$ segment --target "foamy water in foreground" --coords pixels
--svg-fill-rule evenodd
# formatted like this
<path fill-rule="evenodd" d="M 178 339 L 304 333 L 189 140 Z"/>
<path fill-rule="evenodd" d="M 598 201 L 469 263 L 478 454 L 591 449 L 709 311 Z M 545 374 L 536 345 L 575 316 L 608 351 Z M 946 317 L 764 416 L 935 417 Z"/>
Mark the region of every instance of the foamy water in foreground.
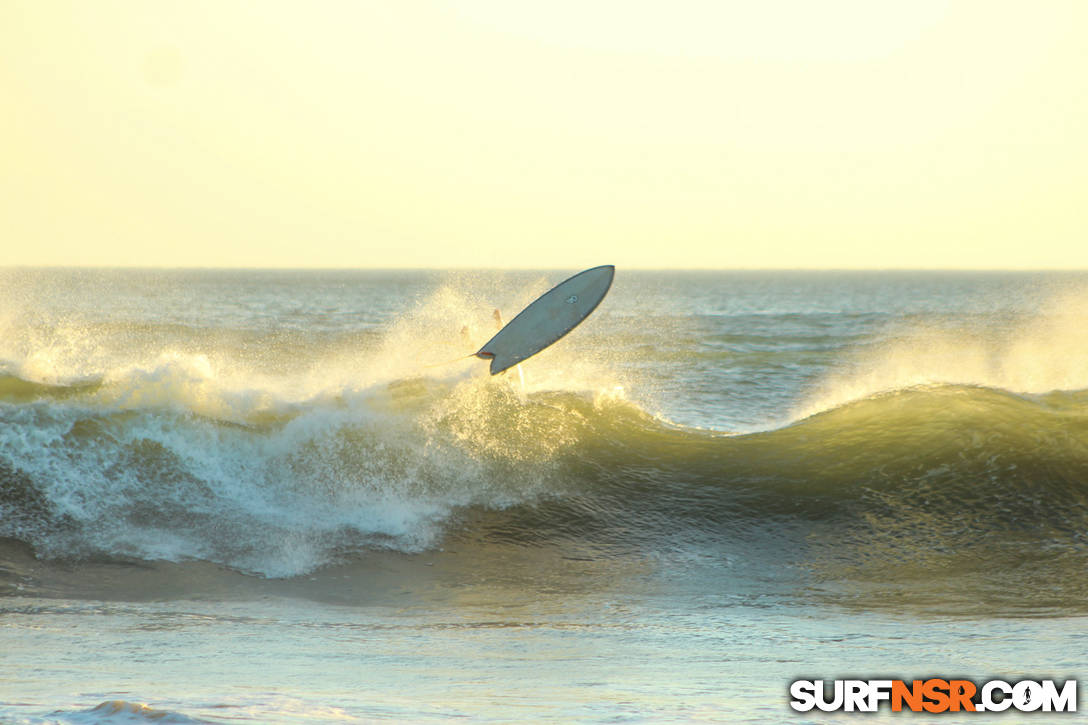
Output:
<path fill-rule="evenodd" d="M 585 325 L 511 375 L 489 378 L 484 362 L 462 359 L 492 334 L 495 307 L 509 317 L 566 273 L 71 271 L 6 270 L 0 281 L 0 719 L 31 722 L 280 722 L 397 719 L 774 721 L 791 718 L 786 690 L 791 679 L 852 676 L 1076 677 L 1084 668 L 1088 505 L 1088 276 L 1075 274 L 829 273 L 618 273 L 611 295 Z"/>

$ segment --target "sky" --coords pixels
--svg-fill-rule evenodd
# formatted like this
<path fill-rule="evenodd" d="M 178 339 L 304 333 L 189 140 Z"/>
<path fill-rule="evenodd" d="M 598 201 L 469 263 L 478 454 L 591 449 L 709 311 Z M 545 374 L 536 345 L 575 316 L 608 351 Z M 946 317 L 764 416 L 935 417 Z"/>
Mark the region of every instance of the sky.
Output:
<path fill-rule="evenodd" d="M 606 263 L 631 268 L 834 268 L 1085 269 L 1088 259 L 1088 2 L 788 0 L 626 0 L 315 2 L 2 0 L 0 15 L 0 265 L 244 267 L 418 267 L 577 268 Z"/>

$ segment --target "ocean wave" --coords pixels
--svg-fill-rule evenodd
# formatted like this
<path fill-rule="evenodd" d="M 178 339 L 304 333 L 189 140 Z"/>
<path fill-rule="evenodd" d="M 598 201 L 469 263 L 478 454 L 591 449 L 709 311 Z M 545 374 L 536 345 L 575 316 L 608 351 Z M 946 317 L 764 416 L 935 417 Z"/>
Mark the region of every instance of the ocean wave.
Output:
<path fill-rule="evenodd" d="M 129 725 L 137 725 L 141 723 L 157 723 L 163 725 L 198 725 L 205 722 L 177 712 L 155 708 L 145 704 L 121 700 L 103 701 L 92 709 L 77 711 L 59 711 L 51 714 L 47 720 L 34 722 L 62 723 L 95 725 L 106 724 Z"/>
<path fill-rule="evenodd" d="M 30 543 L 40 557 L 65 558 L 106 556 L 173 560 L 200 559 L 267 576 L 294 576 L 365 550 L 380 548 L 412 552 L 440 546 L 449 537 L 484 537 L 528 546 L 560 538 L 628 548 L 650 548 L 680 530 L 702 537 L 743 538 L 754 533 L 803 527 L 809 543 L 853 560 L 935 562 L 946 554 L 959 562 L 982 556 L 1047 547 L 1080 556 L 1088 526 L 1088 392 L 1027 395 L 977 386 L 919 386 L 868 396 L 764 432 L 741 435 L 676 426 L 640 408 L 615 388 L 523 391 L 509 380 L 471 376 L 423 377 L 331 391 L 304 400 L 261 389 L 222 391 L 190 361 L 112 377 L 54 385 L 0 375 L 0 535 Z"/>
<path fill-rule="evenodd" d="M 885 328 L 878 340 L 866 345 L 855 345 L 848 354 L 843 355 L 792 414 L 796 419 L 886 392 L 929 386 L 951 385 L 981 387 L 1027 394 L 1088 390 L 1088 293 L 1081 286 L 1048 293 L 1031 314 L 958 316 L 946 318 L 933 315 L 903 318 Z"/>

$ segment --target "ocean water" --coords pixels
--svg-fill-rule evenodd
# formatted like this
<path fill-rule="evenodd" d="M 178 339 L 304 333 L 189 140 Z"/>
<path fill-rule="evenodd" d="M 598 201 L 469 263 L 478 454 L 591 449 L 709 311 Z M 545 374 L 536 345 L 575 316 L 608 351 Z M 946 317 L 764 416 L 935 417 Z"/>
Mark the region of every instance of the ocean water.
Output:
<path fill-rule="evenodd" d="M 867 716 L 792 713 L 789 681 L 851 677 L 1083 678 L 1088 659 L 1088 273 L 794 272 L 650 272 L 619 269 L 609 297 L 581 327 L 513 372 L 490 378 L 484 361 L 463 358 L 494 334 L 493 309 L 509 317 L 574 270 L 527 272 L 84 270 L 0 270 L 0 723 L 475 721 L 494 722 L 846 722 Z"/>

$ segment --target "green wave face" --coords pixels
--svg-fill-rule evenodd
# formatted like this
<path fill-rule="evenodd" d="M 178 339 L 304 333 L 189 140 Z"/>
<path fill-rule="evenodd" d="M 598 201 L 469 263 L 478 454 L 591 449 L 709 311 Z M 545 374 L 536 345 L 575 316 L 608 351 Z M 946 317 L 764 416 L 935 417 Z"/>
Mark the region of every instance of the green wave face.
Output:
<path fill-rule="evenodd" d="M 940 590 L 943 603 L 1033 612 L 1081 608 L 1088 525 L 1088 393 L 1021 396 L 987 388 L 946 386 L 904 390 L 857 401 L 770 431 L 736 435 L 672 425 L 616 395 L 563 392 L 520 393 L 514 385 L 477 379 L 447 382 L 418 378 L 304 403 L 258 408 L 234 421 L 198 414 L 181 403 L 124 407 L 101 380 L 49 387 L 7 376 L 0 383 L 0 535 L 25 542 L 45 558 L 205 559 L 266 576 L 290 576 L 375 549 L 423 551 L 455 542 L 502 546 L 574 546 L 595 556 L 637 556 L 695 546 L 753 567 L 788 567 L 811 595 L 870 606 L 919 606 Z"/>

